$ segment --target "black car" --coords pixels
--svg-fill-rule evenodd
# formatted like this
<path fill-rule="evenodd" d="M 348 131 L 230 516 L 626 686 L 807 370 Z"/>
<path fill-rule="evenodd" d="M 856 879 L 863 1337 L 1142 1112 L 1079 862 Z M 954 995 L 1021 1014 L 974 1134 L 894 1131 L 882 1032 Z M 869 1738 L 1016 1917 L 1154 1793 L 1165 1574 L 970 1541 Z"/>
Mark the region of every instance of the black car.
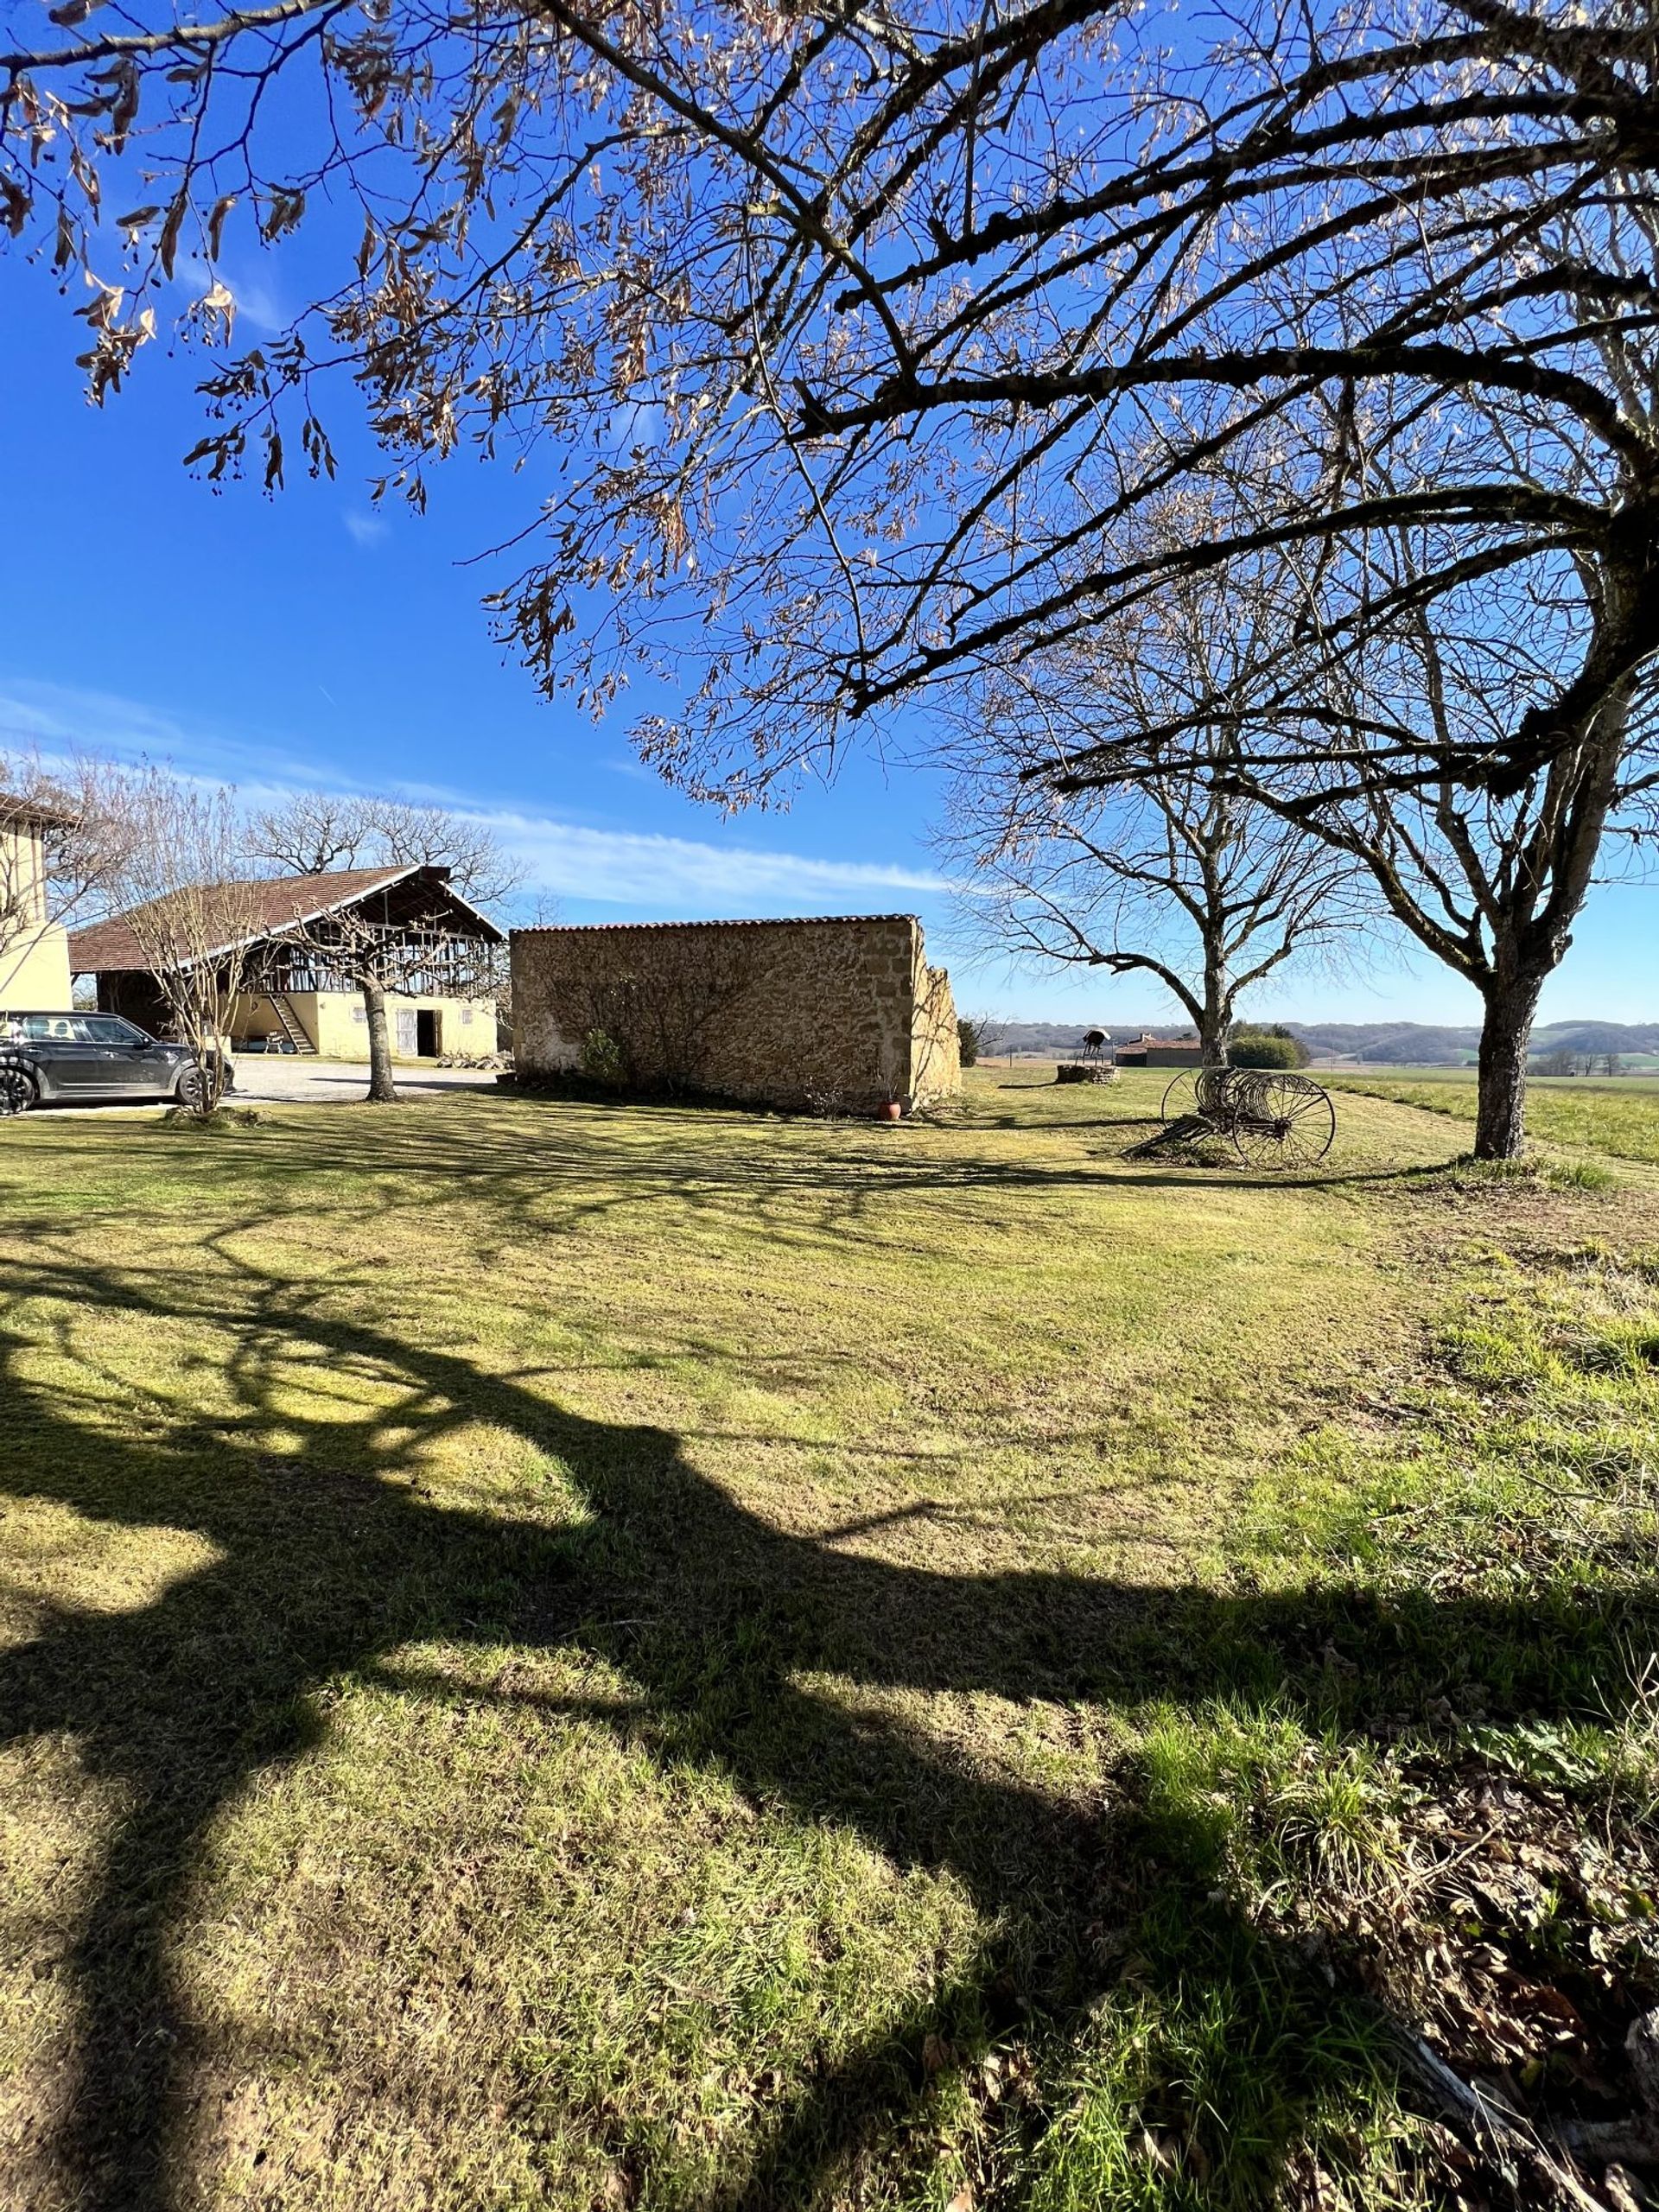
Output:
<path fill-rule="evenodd" d="M 188 1046 L 158 1041 L 121 1016 L 92 1013 L 20 1013 L 0 1014 L 0 1117 L 19 1114 L 35 1105 L 118 1100 L 162 1100 L 191 1106 L 200 1098 L 202 1077 Z"/>

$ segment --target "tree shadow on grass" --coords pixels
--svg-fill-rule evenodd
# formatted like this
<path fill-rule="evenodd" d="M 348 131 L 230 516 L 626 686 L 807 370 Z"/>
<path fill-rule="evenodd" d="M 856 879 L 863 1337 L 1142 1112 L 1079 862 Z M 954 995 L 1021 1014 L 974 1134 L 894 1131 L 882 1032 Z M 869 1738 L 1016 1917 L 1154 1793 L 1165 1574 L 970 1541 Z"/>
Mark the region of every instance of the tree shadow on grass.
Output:
<path fill-rule="evenodd" d="M 935 1741 L 810 1693 L 802 1680 L 827 1674 L 870 1691 L 969 1692 L 1087 1707 L 1237 1694 L 1327 1717 L 1346 1700 L 1369 1713 L 1421 1709 L 1456 1670 L 1479 1669 L 1494 1707 L 1554 1714 L 1592 1702 L 1616 1653 L 1659 1627 L 1650 1591 L 1619 1605 L 1408 1601 L 1383 1613 L 1367 1591 L 1333 1589 L 1314 1598 L 1224 1597 L 1036 1572 L 958 1575 L 842 1552 L 768 1526 L 695 1471 L 672 1433 L 575 1416 L 519 1375 L 492 1373 L 453 1351 L 397 1341 L 338 1311 L 339 1296 L 259 1277 L 192 1282 L 77 1264 L 0 1267 L 0 1487 L 113 1524 L 199 1532 L 217 1556 L 134 1612 L 47 1611 L 33 1640 L 0 1657 L 0 1736 L 66 1735 L 124 1805 L 69 1965 L 77 1984 L 78 2075 L 35 2170 L 33 2198 L 102 2212 L 162 2212 L 192 2200 L 181 2143 L 191 2075 L 211 2055 L 193 2050 L 168 1969 L 168 1941 L 213 1824 L 260 1771 L 287 1765 L 319 1740 L 318 1688 L 417 1640 L 574 1647 L 607 1662 L 639 1686 L 639 1701 L 610 1723 L 665 1758 L 719 1772 L 746 1794 L 849 1827 L 898 1864 L 948 1870 L 966 1885 L 995 1939 L 971 1974 L 897 2018 L 862 2051 L 779 2093 L 769 2132 L 717 2202 L 751 2212 L 826 2202 L 864 2150 L 925 2109 L 926 2038 L 982 2047 L 1010 2017 L 1076 2019 L 1121 1969 L 1109 1897 L 1126 1842 L 1116 1815 L 986 1771 Z M 73 1355 L 75 1313 L 91 1306 L 200 1332 L 232 1396 L 219 1417 L 145 1437 L 113 1433 L 97 1400 L 119 1386 L 87 1374 L 86 1403 L 27 1380 L 43 1315 Z M 547 1526 L 429 1504 L 406 1484 L 414 1450 L 476 1421 L 511 1433 L 560 1460 L 592 1511 L 580 1525 Z M 1228 2113 L 1211 2115 L 1213 2203 L 1268 2202 L 1302 2112 L 1331 2090 L 1280 2018 L 1256 2023 L 1281 2079 L 1273 2120 L 1228 2133 Z M 1256 2005 L 1328 2017 L 1332 1993 L 1294 1959 L 1259 1971 L 1268 1942 L 1210 1897 L 1202 1853 L 1163 1872 L 1217 1960 L 1251 1952 Z M 319 1389 L 315 1414 L 295 1384 L 310 1376 Z"/>
<path fill-rule="evenodd" d="M 412 1183 L 441 1193 L 446 1201 L 486 1205 L 492 1238 L 567 1233 L 606 1218 L 692 1217 L 753 1237 L 816 1238 L 827 1249 L 862 1238 L 881 1245 L 892 1233 L 895 1209 L 916 1201 L 927 1209 L 929 1236 L 981 1225 L 988 1201 L 1056 1203 L 1142 1196 L 1165 1188 L 1241 1192 L 1377 1187 L 1440 1173 L 1451 1159 L 1411 1163 L 1340 1156 L 1313 1170 L 1246 1169 L 1230 1154 L 1211 1166 L 1129 1160 L 1122 1147 L 1088 1141 L 1116 1129 L 1128 1141 L 1144 1123 L 1131 1120 L 969 1127 L 967 1136 L 993 1141 L 981 1149 L 931 1149 L 914 1130 L 757 1117 L 662 1105 L 567 1106 L 556 1101 L 503 1099 L 486 1118 L 468 1116 L 459 1173 L 455 1115 L 478 1102 L 463 1096 L 428 1099 L 376 1126 L 373 1154 L 366 1166 L 360 1123 L 329 1111 L 270 1119 L 249 1140 L 226 1138 L 215 1151 L 215 1172 L 235 1178 L 267 1215 L 313 1213 L 313 1178 L 347 1178 L 359 1219 L 406 1209 Z M 205 1141 L 195 1129 L 150 1124 L 123 1131 L 124 1151 L 175 1168 L 180 1147 Z M 1030 1136 L 1077 1137 L 1076 1150 L 1023 1152 L 1001 1141 Z M 103 1175 L 108 1148 L 90 1130 L 84 1153 L 89 1173 Z"/>

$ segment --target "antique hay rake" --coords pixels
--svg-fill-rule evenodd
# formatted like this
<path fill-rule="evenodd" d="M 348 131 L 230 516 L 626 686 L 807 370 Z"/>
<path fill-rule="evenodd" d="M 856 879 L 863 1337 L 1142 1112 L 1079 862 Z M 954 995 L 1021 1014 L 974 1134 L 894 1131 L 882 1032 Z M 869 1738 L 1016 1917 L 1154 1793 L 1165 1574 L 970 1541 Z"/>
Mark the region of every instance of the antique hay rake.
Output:
<path fill-rule="evenodd" d="M 1228 1140 L 1243 1163 L 1256 1166 L 1308 1167 L 1324 1160 L 1333 1141 L 1336 1126 L 1335 1106 L 1327 1090 L 1307 1077 L 1287 1071 L 1213 1065 L 1177 1074 L 1165 1090 L 1160 1116 L 1166 1126 L 1161 1141 L 1211 1135 Z"/>

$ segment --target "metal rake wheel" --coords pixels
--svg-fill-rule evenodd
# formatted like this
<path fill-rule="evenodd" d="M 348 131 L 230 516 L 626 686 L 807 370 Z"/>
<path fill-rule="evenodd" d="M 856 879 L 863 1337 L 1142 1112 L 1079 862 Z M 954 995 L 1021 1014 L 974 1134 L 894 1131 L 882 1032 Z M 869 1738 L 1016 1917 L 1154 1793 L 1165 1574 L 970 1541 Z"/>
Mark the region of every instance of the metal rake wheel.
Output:
<path fill-rule="evenodd" d="M 1333 1141 L 1337 1124 L 1333 1103 L 1322 1086 L 1299 1074 L 1273 1071 L 1236 1071 L 1229 1087 L 1231 1093 L 1229 1135 L 1242 1161 L 1256 1166 L 1311 1167 L 1325 1159 Z"/>
<path fill-rule="evenodd" d="M 1188 1068 L 1177 1073 L 1167 1084 L 1160 1104 L 1160 1118 L 1166 1122 L 1190 1116 L 1195 1110 L 1197 1103 L 1197 1086 L 1195 1071 Z"/>

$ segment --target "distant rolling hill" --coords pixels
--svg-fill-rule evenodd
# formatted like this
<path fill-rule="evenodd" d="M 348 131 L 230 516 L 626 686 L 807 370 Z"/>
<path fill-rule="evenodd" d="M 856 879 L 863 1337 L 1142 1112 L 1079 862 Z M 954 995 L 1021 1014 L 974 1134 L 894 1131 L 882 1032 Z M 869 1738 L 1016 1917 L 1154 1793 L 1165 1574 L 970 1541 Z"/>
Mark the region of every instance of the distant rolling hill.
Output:
<path fill-rule="evenodd" d="M 1459 1065 L 1474 1059 L 1479 1040 L 1475 1027 L 1449 1027 L 1407 1023 L 1310 1023 L 1290 1020 L 1286 1024 L 1320 1059 L 1351 1058 L 1365 1064 L 1403 1065 Z M 1564 1020 L 1541 1026 L 1533 1033 L 1534 1054 L 1567 1049 L 1581 1054 L 1659 1055 L 1659 1023 L 1628 1024 L 1592 1020 Z M 989 1051 L 995 1053 L 1016 1052 L 1049 1057 L 1077 1051 L 1088 1023 L 1011 1021 L 992 1027 Z M 1172 1037 L 1192 1034 L 1190 1027 L 1169 1022 L 1116 1020 L 1103 1025 L 1120 1040 L 1146 1032 Z"/>
<path fill-rule="evenodd" d="M 1473 1059 L 1478 1050 L 1479 1033 L 1475 1027 L 1440 1027 L 1405 1023 L 1375 1024 L 1287 1023 L 1318 1058 L 1352 1057 L 1369 1065 L 1454 1065 Z M 1541 1026 L 1534 1031 L 1530 1048 L 1535 1055 L 1565 1049 L 1586 1055 L 1608 1053 L 1632 1057 L 1659 1053 L 1659 1023 L 1626 1024 L 1591 1020 L 1565 1020 Z"/>

